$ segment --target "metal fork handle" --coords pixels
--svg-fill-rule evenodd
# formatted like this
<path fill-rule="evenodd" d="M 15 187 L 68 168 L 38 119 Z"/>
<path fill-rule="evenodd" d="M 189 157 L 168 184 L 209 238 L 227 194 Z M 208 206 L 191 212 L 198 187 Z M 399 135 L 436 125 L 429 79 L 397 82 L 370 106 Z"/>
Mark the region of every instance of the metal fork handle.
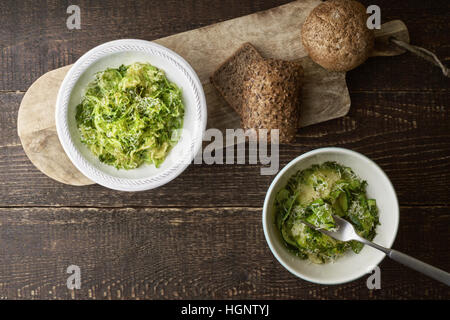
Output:
<path fill-rule="evenodd" d="M 396 261 L 402 264 L 428 276 L 449 286 L 450 286 L 450 273 L 430 265 L 410 256 L 395 250 L 384 247 L 369 241 L 363 238 L 356 239 L 361 242 L 384 252 L 387 256 Z"/>
<path fill-rule="evenodd" d="M 449 286 L 450 286 L 450 273 L 446 272 L 445 271 L 430 265 L 410 256 L 400 252 L 392 249 L 388 255 L 392 259 L 402 264 L 411 268 L 428 276 Z"/>

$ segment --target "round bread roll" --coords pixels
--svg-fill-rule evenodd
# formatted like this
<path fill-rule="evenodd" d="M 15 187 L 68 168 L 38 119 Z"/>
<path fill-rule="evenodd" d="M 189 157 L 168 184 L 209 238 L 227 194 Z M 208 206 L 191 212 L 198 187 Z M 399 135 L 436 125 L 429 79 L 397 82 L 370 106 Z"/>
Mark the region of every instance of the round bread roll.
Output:
<path fill-rule="evenodd" d="M 302 27 L 302 41 L 304 46 L 312 60 L 328 70 L 335 71 L 348 71 L 362 64 L 369 56 L 374 46 L 374 35 L 373 30 L 368 29 L 366 23 L 368 17 L 365 7 L 357 1 L 349 0 L 333 0 L 322 3 L 312 10 Z"/>

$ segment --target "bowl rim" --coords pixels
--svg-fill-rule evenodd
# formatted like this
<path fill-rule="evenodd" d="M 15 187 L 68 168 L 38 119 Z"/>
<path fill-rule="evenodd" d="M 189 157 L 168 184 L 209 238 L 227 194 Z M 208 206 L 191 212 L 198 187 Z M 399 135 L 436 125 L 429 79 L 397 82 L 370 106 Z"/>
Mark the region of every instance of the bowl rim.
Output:
<path fill-rule="evenodd" d="M 365 161 L 370 162 L 382 177 L 383 175 L 392 191 L 394 203 L 396 209 L 397 223 L 391 240 L 387 247 L 391 248 L 396 238 L 398 230 L 400 219 L 398 198 L 392 183 L 384 171 L 372 160 L 366 156 L 358 152 L 349 149 L 337 147 L 325 147 L 316 149 L 315 149 L 300 155 L 289 162 L 275 177 L 271 183 L 266 194 L 263 207 L 262 220 L 264 235 L 271 252 L 282 266 L 292 274 L 304 280 L 314 283 L 325 285 L 335 285 L 347 283 L 358 279 L 368 273 L 362 267 L 360 272 L 355 273 L 354 275 L 342 280 L 330 281 L 320 279 L 320 278 L 308 276 L 291 267 L 286 263 L 283 260 L 275 249 L 269 236 L 269 206 L 270 195 L 274 192 L 275 186 L 284 174 L 293 166 L 304 159 L 314 155 L 329 152 L 344 154 L 348 154 Z M 378 266 L 385 257 L 387 255 L 383 254 L 374 265 Z"/>
<path fill-rule="evenodd" d="M 172 50 L 151 41 L 136 39 L 120 39 L 107 42 L 90 49 L 77 60 L 67 73 L 59 89 L 56 102 L 55 115 L 55 122 L 59 140 L 66 154 L 77 169 L 84 175 L 96 183 L 111 189 L 122 191 L 142 191 L 156 188 L 169 182 L 174 179 L 188 167 L 202 146 L 202 138 L 206 129 L 207 113 L 206 100 L 202 84 L 194 70 L 186 60 Z M 195 103 L 195 119 L 200 125 L 196 136 L 192 137 L 191 147 L 192 153 L 187 152 L 185 157 L 178 161 L 168 168 L 153 176 L 144 178 L 127 178 L 115 177 L 94 167 L 79 151 L 75 145 L 69 131 L 68 124 L 68 106 L 71 93 L 78 80 L 91 65 L 100 59 L 112 54 L 132 51 L 141 52 L 160 57 L 166 60 L 185 75 L 194 93 Z"/>

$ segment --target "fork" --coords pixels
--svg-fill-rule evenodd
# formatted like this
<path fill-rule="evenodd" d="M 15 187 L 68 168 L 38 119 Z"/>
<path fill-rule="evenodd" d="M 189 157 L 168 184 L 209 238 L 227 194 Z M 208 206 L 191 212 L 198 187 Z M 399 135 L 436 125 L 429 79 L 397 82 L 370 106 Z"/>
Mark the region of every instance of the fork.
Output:
<path fill-rule="evenodd" d="M 363 238 L 357 234 L 352 224 L 344 219 L 336 215 L 332 215 L 337 226 L 336 231 L 330 231 L 319 228 L 305 221 L 302 221 L 305 225 L 333 238 L 340 241 L 346 241 L 355 240 L 384 252 L 388 257 L 402 264 L 426 275 L 449 286 L 450 286 L 450 273 L 444 271 L 398 251 L 388 248 L 382 246 Z"/>

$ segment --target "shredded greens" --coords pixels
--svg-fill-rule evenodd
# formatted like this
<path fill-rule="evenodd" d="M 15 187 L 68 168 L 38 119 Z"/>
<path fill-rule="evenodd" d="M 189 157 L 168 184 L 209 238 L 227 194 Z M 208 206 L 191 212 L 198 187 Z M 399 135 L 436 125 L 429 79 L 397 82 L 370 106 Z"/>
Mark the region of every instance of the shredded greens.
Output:
<path fill-rule="evenodd" d="M 359 235 L 372 241 L 376 233 L 375 228 L 379 224 L 378 211 L 375 199 L 368 199 L 366 195 L 366 182 L 359 179 L 351 169 L 340 165 L 334 162 L 326 162 L 321 165 L 314 165 L 307 169 L 296 173 L 288 182 L 285 188 L 279 191 L 275 199 L 276 223 L 286 246 L 303 259 L 308 259 L 315 263 L 326 263 L 344 254 L 348 249 L 352 249 L 355 253 L 359 253 L 364 245 L 355 241 L 343 242 L 336 240 L 309 227 L 301 222 L 303 220 L 317 227 L 332 231 L 336 226 L 332 214 L 338 215 L 352 223 Z"/>
<path fill-rule="evenodd" d="M 76 119 L 82 142 L 98 157 L 101 162 L 112 165 L 118 169 L 134 169 L 143 164 L 154 164 L 157 168 L 164 161 L 169 151 L 178 142 L 179 132 L 183 124 L 184 110 L 181 90 L 173 83 L 167 79 L 163 71 L 147 63 L 134 63 L 128 66 L 123 65 L 118 68 L 109 68 L 97 74 L 95 79 L 89 84 L 85 94 L 76 110 Z"/>

